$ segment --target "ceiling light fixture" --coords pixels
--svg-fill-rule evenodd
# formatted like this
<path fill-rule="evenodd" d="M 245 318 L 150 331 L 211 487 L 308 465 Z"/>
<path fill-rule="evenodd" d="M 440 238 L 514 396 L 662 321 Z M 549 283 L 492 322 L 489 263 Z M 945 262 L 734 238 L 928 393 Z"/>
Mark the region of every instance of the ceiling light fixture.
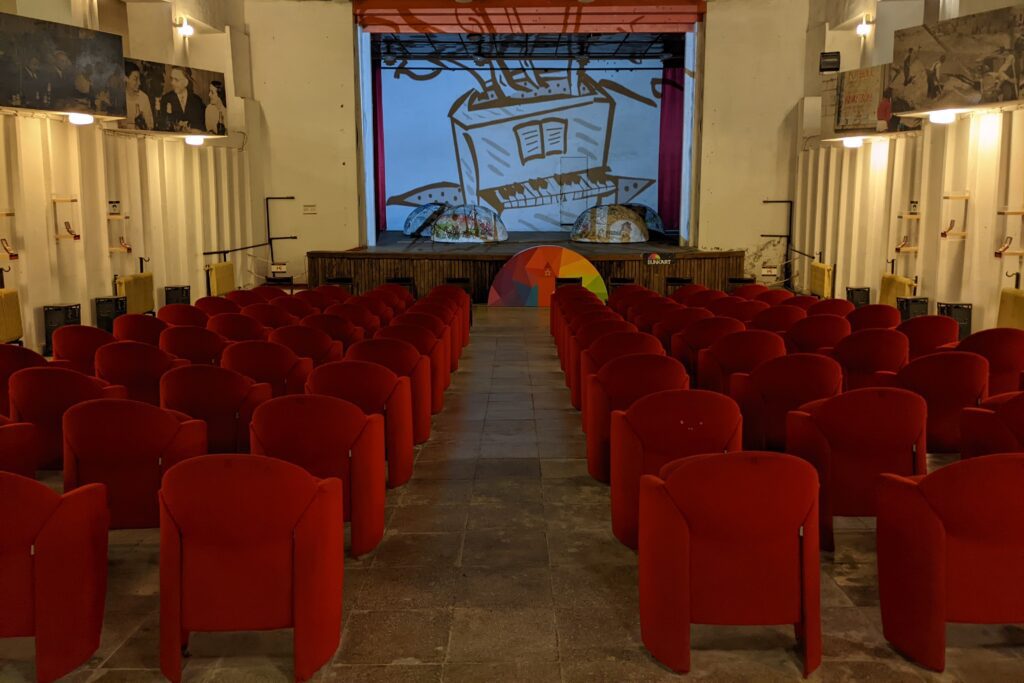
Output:
<path fill-rule="evenodd" d="M 861 23 L 857 25 L 856 30 L 857 35 L 863 38 L 869 36 L 872 30 L 872 24 L 869 20 L 866 14 L 862 19 Z"/>
<path fill-rule="evenodd" d="M 189 135 L 185 136 L 184 140 L 187 145 L 194 146 L 203 146 L 205 137 L 198 135 Z"/>
<path fill-rule="evenodd" d="M 68 116 L 68 121 L 74 125 L 89 125 L 95 122 L 94 116 L 86 113 L 70 113 Z"/>
<path fill-rule="evenodd" d="M 176 25 L 178 32 L 181 37 L 189 37 L 193 36 L 195 32 L 195 28 L 188 21 L 188 17 L 182 17 L 180 24 Z"/>
<path fill-rule="evenodd" d="M 842 142 L 844 147 L 850 149 L 858 149 L 862 147 L 864 142 L 864 137 L 849 137 L 843 138 Z"/>
<path fill-rule="evenodd" d="M 929 113 L 929 122 L 933 124 L 945 125 L 954 123 L 960 110 L 951 109 L 934 111 Z"/>

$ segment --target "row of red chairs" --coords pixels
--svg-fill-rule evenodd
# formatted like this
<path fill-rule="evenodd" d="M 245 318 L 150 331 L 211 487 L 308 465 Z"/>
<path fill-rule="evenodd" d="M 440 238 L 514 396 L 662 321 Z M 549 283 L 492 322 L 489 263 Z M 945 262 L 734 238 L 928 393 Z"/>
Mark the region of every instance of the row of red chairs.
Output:
<path fill-rule="evenodd" d="M 834 360 L 822 354 L 787 354 L 781 337 L 761 330 L 733 331 L 712 348 L 747 358 L 750 368 L 705 379 L 727 385 L 732 398 L 717 392 L 688 390 L 689 377 L 679 361 L 666 356 L 664 348 L 616 313 L 614 296 L 600 316 L 593 297 L 578 287 L 558 291 L 551 310 L 553 335 L 564 344 L 576 314 L 595 318 L 579 333 L 593 335 L 581 359 L 580 375 L 595 369 L 582 394 L 590 473 L 611 483 L 612 531 L 626 544 L 640 549 L 641 618 L 645 643 L 654 655 L 677 670 L 688 670 L 688 623 L 781 623 L 787 611 L 805 645 L 805 665 L 809 673 L 820 659 L 820 628 L 817 624 L 817 560 L 807 563 L 809 549 L 833 549 L 832 518 L 841 515 L 879 515 L 879 565 L 882 572 L 882 528 L 907 530 L 901 519 L 883 519 L 888 510 L 878 503 L 880 476 L 915 484 L 926 473 L 925 456 L 932 439 L 940 441 L 963 420 L 965 436 L 981 433 L 983 423 L 1001 420 L 1003 427 L 986 445 L 988 454 L 1022 449 L 1008 422 L 1024 408 L 1024 394 L 1018 392 L 973 408 L 984 396 L 989 373 L 987 359 L 975 353 L 938 353 L 914 359 L 885 386 L 842 392 L 842 371 Z M 887 637 L 897 648 L 930 667 L 942 669 L 943 626 L 953 613 L 914 613 L 907 617 L 898 599 L 882 605 Z M 888 582 L 912 581 L 912 573 L 895 570 L 898 560 L 888 560 Z M 926 649 L 915 629 L 926 617 L 932 620 Z M 740 451 L 745 442 L 748 450 L 769 446 L 800 457 Z M 792 534 L 793 545 L 780 544 L 772 529 L 787 528 Z M 978 613 L 999 610 L 999 601 L 983 599 Z M 887 545 L 888 557 L 908 558 L 898 544 Z M 1008 455 L 976 459 L 989 468 Z M 773 474 L 790 469 L 786 480 L 771 481 Z M 784 502 L 799 501 L 794 509 L 772 497 L 780 491 Z M 791 510 L 762 520 L 765 510 Z M 928 599 L 942 603 L 934 585 Z M 788 577 L 799 576 L 801 557 L 805 574 L 795 583 Z M 880 329 L 905 340 L 906 333 Z M 729 457 L 700 455 L 731 452 Z M 708 553 L 700 558 L 701 540 Z M 780 458 L 800 463 L 783 465 Z"/>

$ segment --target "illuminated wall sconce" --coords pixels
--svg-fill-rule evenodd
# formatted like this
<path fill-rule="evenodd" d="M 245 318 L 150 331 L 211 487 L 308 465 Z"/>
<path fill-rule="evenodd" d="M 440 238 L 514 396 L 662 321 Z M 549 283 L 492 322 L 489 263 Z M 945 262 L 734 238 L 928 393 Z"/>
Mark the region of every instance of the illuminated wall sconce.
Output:
<path fill-rule="evenodd" d="M 93 115 L 85 113 L 71 113 L 67 115 L 69 123 L 80 126 L 93 124 L 95 119 Z"/>
<path fill-rule="evenodd" d="M 868 16 L 866 14 L 863 18 L 861 23 L 857 25 L 856 30 L 857 35 L 863 38 L 869 37 L 873 29 L 873 24 L 869 20 Z"/>
<path fill-rule="evenodd" d="M 864 142 L 864 137 L 847 137 L 842 139 L 843 147 L 850 149 L 858 149 L 862 147 Z"/>
<path fill-rule="evenodd" d="M 956 119 L 961 110 L 954 109 L 933 111 L 929 113 L 929 122 L 933 124 L 946 125 L 953 123 Z"/>
<path fill-rule="evenodd" d="M 178 34 L 182 37 L 190 37 L 194 35 L 195 29 L 188 21 L 188 17 L 182 17 L 180 21 L 173 25 L 177 28 Z"/>
<path fill-rule="evenodd" d="M 196 135 L 189 135 L 184 137 L 184 141 L 187 145 L 194 146 L 202 146 L 204 143 L 204 136 Z"/>

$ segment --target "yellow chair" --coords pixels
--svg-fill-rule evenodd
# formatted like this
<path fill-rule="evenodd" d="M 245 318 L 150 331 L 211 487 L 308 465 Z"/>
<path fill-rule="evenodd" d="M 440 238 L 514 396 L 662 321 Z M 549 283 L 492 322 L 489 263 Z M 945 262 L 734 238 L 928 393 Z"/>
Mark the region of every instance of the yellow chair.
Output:
<path fill-rule="evenodd" d="M 997 323 L 997 327 L 1006 327 L 1024 329 L 1024 290 L 1014 289 L 1003 289 L 1000 296 L 1000 300 Z"/>
<path fill-rule="evenodd" d="M 9 343 L 21 339 L 23 335 L 23 329 L 19 295 L 17 289 L 0 289 L 0 343 Z"/>
<path fill-rule="evenodd" d="M 812 294 L 824 299 L 832 297 L 833 287 L 833 266 L 815 261 L 811 263 L 809 290 Z"/>
<path fill-rule="evenodd" d="M 897 297 L 911 297 L 915 295 L 916 287 L 917 286 L 914 280 L 901 276 L 887 274 L 882 277 L 880 290 L 879 303 L 889 305 L 895 307 L 897 302 Z"/>
<path fill-rule="evenodd" d="M 135 275 L 128 275 L 117 279 L 117 295 L 126 297 L 127 307 L 127 313 L 147 313 L 155 311 L 154 282 L 152 273 L 143 273 Z"/>
<path fill-rule="evenodd" d="M 206 267 L 209 279 L 210 296 L 222 296 L 227 293 L 236 289 L 234 264 L 230 262 L 219 262 Z"/>

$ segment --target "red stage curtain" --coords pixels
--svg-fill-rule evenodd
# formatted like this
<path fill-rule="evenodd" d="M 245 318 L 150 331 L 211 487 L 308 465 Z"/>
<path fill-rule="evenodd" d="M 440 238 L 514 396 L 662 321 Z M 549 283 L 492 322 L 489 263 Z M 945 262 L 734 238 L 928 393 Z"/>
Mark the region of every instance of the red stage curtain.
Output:
<path fill-rule="evenodd" d="M 382 71 L 380 61 L 374 61 L 372 68 L 373 80 L 372 85 L 373 103 L 374 153 L 375 183 L 375 217 L 378 234 L 386 230 L 386 205 L 387 199 L 386 188 L 384 135 L 382 93 Z"/>
<path fill-rule="evenodd" d="M 685 103 L 684 90 L 685 70 L 683 66 L 671 66 L 667 63 L 663 69 L 661 107 L 659 171 L 658 176 L 658 212 L 667 230 L 680 230 L 681 190 L 683 162 L 684 111 Z"/>

